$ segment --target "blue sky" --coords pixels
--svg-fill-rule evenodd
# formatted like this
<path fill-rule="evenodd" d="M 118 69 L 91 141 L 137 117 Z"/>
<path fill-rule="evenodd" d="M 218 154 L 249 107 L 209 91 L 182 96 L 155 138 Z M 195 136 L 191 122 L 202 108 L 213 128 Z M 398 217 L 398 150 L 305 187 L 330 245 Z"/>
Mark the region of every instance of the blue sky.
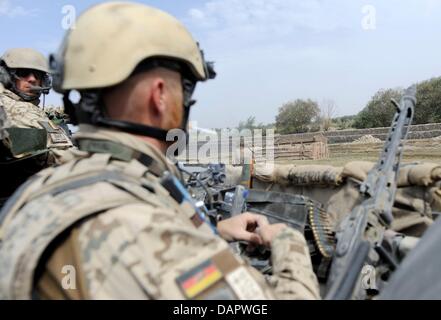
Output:
<path fill-rule="evenodd" d="M 415 82 L 441 75 L 441 0 L 268 0 L 202 0 L 180 1 L 139 1 L 167 11 L 183 21 L 200 43 L 208 59 L 215 61 L 218 74 L 216 80 L 199 85 L 195 95 L 199 103 L 193 109 L 192 118 L 202 127 L 232 127 L 252 114 L 260 122 L 273 122 L 278 109 L 285 102 L 299 98 L 310 98 L 320 102 L 331 99 L 337 106 L 336 115 L 355 114 L 363 108 L 371 96 L 380 88 L 405 87 Z M 32 47 L 46 54 L 55 51 L 64 33 L 61 24 L 63 17 L 62 8 L 66 5 L 73 5 L 78 15 L 88 7 L 99 2 L 87 0 L 77 1 L 58 0 L 52 1 L 0 0 L 0 52 L 12 47 Z M 51 94 L 48 100 L 50 104 L 61 105 L 59 95 Z"/>

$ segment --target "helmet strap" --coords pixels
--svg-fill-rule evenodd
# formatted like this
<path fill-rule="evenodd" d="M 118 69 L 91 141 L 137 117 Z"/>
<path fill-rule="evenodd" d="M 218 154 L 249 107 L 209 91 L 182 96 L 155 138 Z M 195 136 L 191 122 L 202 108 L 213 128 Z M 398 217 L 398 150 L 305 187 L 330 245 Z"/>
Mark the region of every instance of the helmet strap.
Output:
<path fill-rule="evenodd" d="M 70 90 L 63 95 L 63 102 L 65 110 L 74 125 L 81 123 L 85 123 L 108 128 L 114 128 L 124 132 L 154 138 L 161 141 L 168 142 L 167 138 L 168 130 L 163 129 L 127 121 L 116 120 L 106 117 L 104 104 L 101 91 L 96 90 L 92 91 L 81 91 L 81 99 L 79 103 L 73 103 L 69 97 Z M 183 112 L 183 118 L 181 128 L 177 128 L 184 131 L 186 135 L 188 135 L 187 130 L 190 111 L 191 106 L 196 102 L 190 99 L 196 84 L 191 85 L 183 80 L 184 95 Z"/>
<path fill-rule="evenodd" d="M 49 93 L 51 82 L 49 75 L 46 74 L 43 80 L 42 81 L 42 87 L 36 87 L 40 89 L 35 90 L 36 94 L 33 95 L 27 94 L 18 89 L 14 80 L 18 80 L 20 79 L 16 74 L 14 69 L 9 69 L 5 71 L 8 72 L 9 76 L 9 87 L 11 90 L 25 101 L 28 102 L 38 105 L 40 101 L 41 94 L 46 95 Z"/>

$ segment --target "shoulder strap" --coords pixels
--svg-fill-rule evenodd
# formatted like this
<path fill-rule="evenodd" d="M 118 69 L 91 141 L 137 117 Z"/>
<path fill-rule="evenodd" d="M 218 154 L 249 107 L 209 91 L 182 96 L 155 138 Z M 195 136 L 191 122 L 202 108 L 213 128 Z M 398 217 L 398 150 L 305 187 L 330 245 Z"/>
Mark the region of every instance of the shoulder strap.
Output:
<path fill-rule="evenodd" d="M 134 159 L 138 161 L 150 169 L 148 170 L 158 177 L 162 176 L 162 171 L 157 162 L 153 158 L 146 154 L 135 150 L 129 147 L 119 143 L 111 141 L 106 140 L 86 139 L 82 139 L 78 142 L 80 150 L 86 151 L 94 153 L 104 153 L 111 154 L 113 158 L 119 160 L 128 162 Z"/>

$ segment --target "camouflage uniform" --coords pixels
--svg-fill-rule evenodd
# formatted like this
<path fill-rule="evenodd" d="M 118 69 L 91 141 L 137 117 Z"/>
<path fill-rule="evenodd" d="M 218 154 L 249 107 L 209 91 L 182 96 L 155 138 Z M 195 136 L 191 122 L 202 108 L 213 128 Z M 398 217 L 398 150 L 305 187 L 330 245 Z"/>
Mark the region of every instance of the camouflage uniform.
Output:
<path fill-rule="evenodd" d="M 9 121 L 5 110 L 3 106 L 0 103 L 0 140 L 4 139 L 4 138 L 8 137 L 8 134 L 6 130 L 9 126 L 10 128 L 10 121 Z M 4 88 L 2 84 L 0 82 L 0 97 L 1 99 L 1 95 L 4 91 Z"/>
<path fill-rule="evenodd" d="M 49 120 L 45 113 L 42 109 L 38 107 L 38 99 L 32 103 L 25 101 L 12 91 L 5 89 L 3 93 L 0 94 L 0 103 L 3 107 L 6 112 L 7 116 L 11 123 L 11 126 L 15 127 L 24 128 L 35 128 L 44 129 L 38 121 L 47 121 Z"/>
<path fill-rule="evenodd" d="M 17 187 L 33 174 L 46 167 L 57 163 L 62 156 L 65 150 L 73 146 L 72 142 L 63 129 L 56 125 L 46 116 L 45 112 L 36 105 L 32 103 L 24 101 L 21 97 L 6 88 L 0 95 L 0 107 L 6 122 L 2 126 L 0 136 L 0 174 L 7 183 L 4 183 L 0 192 L 0 208 L 3 203 L 13 192 Z M 33 102 L 38 104 L 38 100 Z"/>
<path fill-rule="evenodd" d="M 21 128 L 29 128 L 44 129 L 48 130 L 47 145 L 48 148 L 64 149 L 74 146 L 64 131 L 50 120 L 42 109 L 38 107 L 38 100 L 34 101 L 34 103 L 24 101 L 16 94 L 9 90 L 5 89 L 0 95 L 0 104 L 3 108 L 6 114 L 10 127 Z"/>
<path fill-rule="evenodd" d="M 87 299 L 235 299 L 319 299 L 319 290 L 304 237 L 298 232 L 288 228 L 281 232 L 272 242 L 272 261 L 275 274 L 266 281 L 264 277 L 231 252 L 227 243 L 213 233 L 209 225 L 196 220 L 194 210 L 175 201 L 159 182 L 159 175 L 166 170 L 178 174 L 176 170 L 157 149 L 140 139 L 125 133 L 81 124 L 77 138 L 81 151 L 72 151 L 73 160 L 61 166 L 44 170 L 21 188 L 5 206 L 2 213 L 4 219 L 0 231 L 0 299 L 26 299 L 32 297 L 59 299 L 64 298 Z M 66 283 L 67 270 L 76 270 L 74 283 Z"/>
<path fill-rule="evenodd" d="M 71 147 L 72 143 L 63 130 L 50 121 L 50 120 L 44 111 L 38 107 L 40 95 L 49 93 L 51 82 L 46 58 L 39 52 L 29 48 L 13 48 L 6 51 L 0 58 L 0 81 L 4 86 L 4 90 L 0 94 L 0 105 L 4 110 L 9 123 L 9 127 L 14 129 L 9 140 L 2 141 L 10 149 L 12 158 L 20 158 L 33 152 L 47 148 L 55 148 L 59 149 Z M 43 143 L 35 143 L 35 146 L 19 148 L 13 148 L 14 142 L 17 144 L 26 144 L 27 140 L 31 140 L 35 138 L 35 134 L 39 129 L 45 129 L 47 133 L 47 141 L 46 146 L 43 136 Z M 33 93 L 25 92 L 17 87 L 18 81 L 22 81 L 32 73 L 33 77 L 28 84 Z M 2 160 L 10 157 L 2 150 Z M 38 77 L 39 82 L 31 82 Z M 26 154 L 17 154 L 17 150 Z M 27 129 L 38 129 L 36 130 L 25 130 Z"/>
<path fill-rule="evenodd" d="M 30 48 L 14 48 L 6 51 L 0 58 L 0 80 L 2 87 L 0 94 L 0 174 L 4 182 L 0 191 L 0 208 L 14 190 L 28 178 L 35 173 L 46 167 L 56 163 L 64 150 L 73 146 L 66 132 L 50 120 L 42 109 L 38 107 L 40 97 L 42 93 L 47 94 L 50 88 L 50 78 L 46 58 L 40 53 Z M 17 84 L 33 73 L 34 80 L 38 78 L 39 82 L 29 79 L 28 85 L 33 87 L 32 93 L 18 89 Z"/>

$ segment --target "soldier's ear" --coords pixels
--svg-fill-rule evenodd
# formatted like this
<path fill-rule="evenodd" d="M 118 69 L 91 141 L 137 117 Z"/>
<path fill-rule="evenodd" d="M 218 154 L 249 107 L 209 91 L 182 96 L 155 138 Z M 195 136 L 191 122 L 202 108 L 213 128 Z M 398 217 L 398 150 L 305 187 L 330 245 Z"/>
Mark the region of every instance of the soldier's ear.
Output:
<path fill-rule="evenodd" d="M 166 111 L 165 96 L 165 84 L 163 79 L 161 78 L 156 78 L 152 83 L 150 88 L 151 92 L 151 99 L 156 113 L 160 114 L 162 116 L 167 110 Z"/>
<path fill-rule="evenodd" d="M 9 87 L 11 83 L 11 79 L 10 75 L 8 71 L 4 66 L 0 66 L 0 83 L 1 83 L 7 88 Z"/>

